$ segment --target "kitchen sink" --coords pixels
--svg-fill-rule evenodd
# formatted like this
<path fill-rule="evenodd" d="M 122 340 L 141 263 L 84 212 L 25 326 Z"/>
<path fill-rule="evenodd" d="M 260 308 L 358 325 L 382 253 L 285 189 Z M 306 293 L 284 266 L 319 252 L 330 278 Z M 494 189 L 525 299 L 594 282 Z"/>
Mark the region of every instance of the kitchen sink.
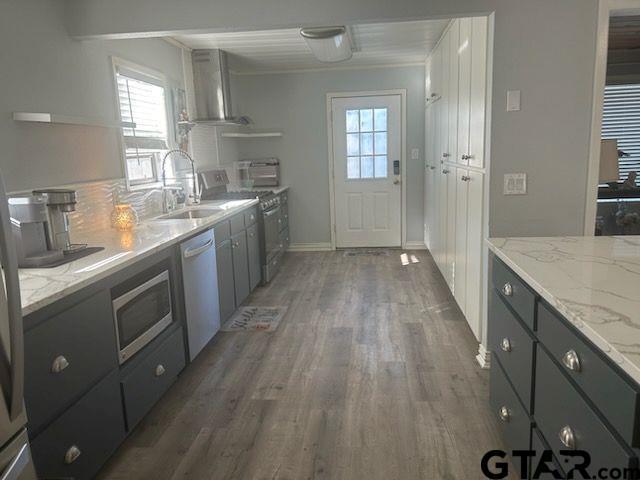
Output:
<path fill-rule="evenodd" d="M 174 220 L 197 219 L 206 218 L 217 214 L 225 210 L 224 209 L 215 207 L 208 207 L 206 208 L 202 208 L 185 210 L 172 213 L 159 217 L 155 220 Z"/>

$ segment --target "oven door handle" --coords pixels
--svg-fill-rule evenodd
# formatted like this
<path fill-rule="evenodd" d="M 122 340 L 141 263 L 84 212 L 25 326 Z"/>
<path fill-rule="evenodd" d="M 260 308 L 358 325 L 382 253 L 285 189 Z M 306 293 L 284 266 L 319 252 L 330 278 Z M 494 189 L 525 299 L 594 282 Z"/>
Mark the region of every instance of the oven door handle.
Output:
<path fill-rule="evenodd" d="M 273 209 L 268 211 L 263 214 L 265 217 L 269 217 L 279 212 L 280 210 L 280 206 L 275 207 L 277 208 L 273 208 Z"/>
<path fill-rule="evenodd" d="M 184 258 L 188 258 L 199 255 L 207 250 L 212 246 L 214 241 L 213 239 L 209 239 L 206 243 L 201 246 L 187 249 L 184 252 Z"/>

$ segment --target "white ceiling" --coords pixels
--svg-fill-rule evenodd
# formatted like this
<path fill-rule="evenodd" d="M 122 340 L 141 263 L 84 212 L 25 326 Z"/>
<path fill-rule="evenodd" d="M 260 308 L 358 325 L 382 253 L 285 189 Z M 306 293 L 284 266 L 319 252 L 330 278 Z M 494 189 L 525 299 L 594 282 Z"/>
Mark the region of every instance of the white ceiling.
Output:
<path fill-rule="evenodd" d="M 423 62 L 440 37 L 449 20 L 430 20 L 405 22 L 354 25 L 349 27 L 355 48 L 352 58 L 348 61 L 332 64 L 321 63 L 314 57 L 297 29 L 181 35 L 172 38 L 193 49 L 208 48 L 219 48 L 230 52 L 230 69 L 237 73 L 256 73 L 260 72 L 341 67 L 357 67 L 415 63 Z"/>

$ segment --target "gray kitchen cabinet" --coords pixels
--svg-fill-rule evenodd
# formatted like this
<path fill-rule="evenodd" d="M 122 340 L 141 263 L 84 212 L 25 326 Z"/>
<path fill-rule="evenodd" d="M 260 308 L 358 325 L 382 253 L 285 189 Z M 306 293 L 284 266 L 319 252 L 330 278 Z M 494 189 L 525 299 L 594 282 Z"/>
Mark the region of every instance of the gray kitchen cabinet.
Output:
<path fill-rule="evenodd" d="M 249 268 L 249 275 L 250 289 L 253 290 L 261 283 L 261 271 L 260 248 L 258 232 L 256 223 L 254 224 L 247 229 L 247 245 Z"/>
<path fill-rule="evenodd" d="M 220 309 L 220 319 L 222 324 L 229 319 L 235 310 L 235 292 L 234 273 L 232 247 L 232 240 L 228 239 L 221 243 L 216 248 L 216 255 L 218 282 L 218 289 Z"/>
<path fill-rule="evenodd" d="M 236 307 L 240 306 L 250 293 L 251 289 L 249 275 L 249 266 L 247 246 L 247 231 L 241 231 L 231 237 L 234 276 L 235 292 Z"/>

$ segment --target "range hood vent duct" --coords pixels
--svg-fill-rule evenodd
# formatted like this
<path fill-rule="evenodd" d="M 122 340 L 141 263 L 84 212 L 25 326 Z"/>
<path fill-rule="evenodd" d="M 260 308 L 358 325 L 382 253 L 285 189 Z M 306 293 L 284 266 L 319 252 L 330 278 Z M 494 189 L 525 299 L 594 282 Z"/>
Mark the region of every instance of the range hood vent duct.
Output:
<path fill-rule="evenodd" d="M 196 111 L 195 122 L 212 125 L 247 125 L 252 122 L 245 116 L 233 117 L 229 74 L 226 51 L 217 49 L 200 49 L 192 51 L 192 60 L 194 80 Z"/>

